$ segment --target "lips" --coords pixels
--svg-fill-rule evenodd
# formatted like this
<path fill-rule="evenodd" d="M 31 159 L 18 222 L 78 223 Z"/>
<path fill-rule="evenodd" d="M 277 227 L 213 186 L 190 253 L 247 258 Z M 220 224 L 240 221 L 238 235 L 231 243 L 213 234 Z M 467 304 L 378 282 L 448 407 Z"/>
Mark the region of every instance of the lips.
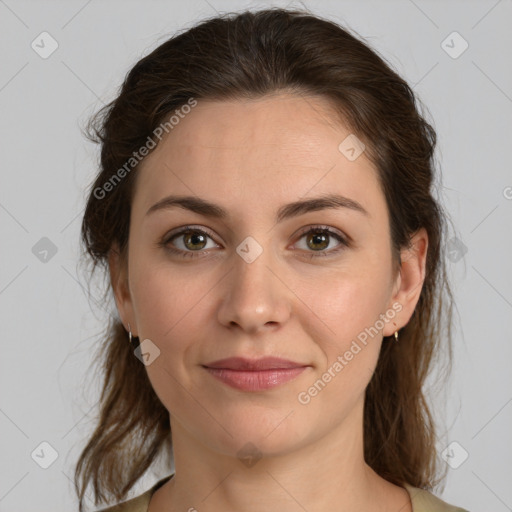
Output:
<path fill-rule="evenodd" d="M 296 368 L 308 366 L 304 364 L 277 357 L 266 357 L 259 359 L 248 359 L 240 357 L 233 357 L 220 360 L 204 365 L 209 368 L 251 371 L 255 371 Z"/>
<path fill-rule="evenodd" d="M 295 378 L 310 366 L 285 359 L 272 357 L 267 357 L 260 359 L 247 359 L 239 357 L 234 357 L 216 361 L 202 366 L 216 379 L 231 387 L 239 390 L 248 392 L 253 391 L 264 391 L 281 385 Z"/>

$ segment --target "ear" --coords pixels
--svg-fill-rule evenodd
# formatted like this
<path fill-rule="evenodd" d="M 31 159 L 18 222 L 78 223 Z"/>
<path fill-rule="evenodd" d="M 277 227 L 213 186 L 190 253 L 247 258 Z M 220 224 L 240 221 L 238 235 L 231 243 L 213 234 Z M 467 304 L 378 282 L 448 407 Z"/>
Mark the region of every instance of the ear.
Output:
<path fill-rule="evenodd" d="M 119 315 L 124 326 L 127 331 L 131 329 L 133 336 L 137 336 L 137 328 L 133 311 L 133 305 L 128 283 L 128 271 L 126 259 L 122 257 L 117 243 L 114 243 L 109 252 L 108 261 L 110 277 L 110 281 L 114 295 L 117 308 Z"/>
<path fill-rule="evenodd" d="M 405 326 L 409 321 L 414 312 L 417 303 L 419 299 L 425 278 L 426 266 L 426 259 L 428 247 L 428 235 L 425 228 L 420 228 L 411 238 L 411 247 L 402 250 L 400 255 L 401 259 L 400 271 L 396 279 L 394 287 L 395 292 L 390 300 L 388 307 L 399 311 L 393 319 L 393 321 L 387 322 L 383 332 L 384 337 L 393 335 L 395 331 Z M 400 305 L 401 309 L 396 308 Z"/>

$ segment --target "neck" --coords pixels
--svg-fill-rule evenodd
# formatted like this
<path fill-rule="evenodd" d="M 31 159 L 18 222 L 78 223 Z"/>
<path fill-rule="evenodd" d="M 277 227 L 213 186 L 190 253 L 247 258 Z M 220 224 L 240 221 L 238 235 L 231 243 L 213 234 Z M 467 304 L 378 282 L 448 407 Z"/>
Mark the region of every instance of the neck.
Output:
<path fill-rule="evenodd" d="M 362 426 L 362 408 L 358 414 L 353 414 L 337 429 L 331 430 L 326 434 L 318 433 L 318 438 L 307 442 L 290 452 L 269 455 L 241 460 L 235 456 L 212 449 L 193 436 L 177 421 L 171 417 L 175 474 L 172 479 L 154 493 L 150 505 L 151 512 L 183 510 L 189 511 L 224 512 L 259 512 L 263 510 L 270 512 L 296 512 L 300 510 L 325 510 L 378 511 L 389 510 L 385 504 L 400 505 L 402 512 L 410 511 L 408 492 L 388 482 L 376 474 L 364 461 Z"/>

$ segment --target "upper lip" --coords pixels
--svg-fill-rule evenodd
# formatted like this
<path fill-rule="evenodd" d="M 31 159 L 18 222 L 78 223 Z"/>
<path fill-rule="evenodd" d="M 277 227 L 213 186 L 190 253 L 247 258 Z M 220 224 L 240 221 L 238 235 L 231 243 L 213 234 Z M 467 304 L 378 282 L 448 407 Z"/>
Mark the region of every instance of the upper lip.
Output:
<path fill-rule="evenodd" d="M 251 359 L 240 357 L 233 357 L 219 360 L 203 365 L 209 368 L 216 368 L 251 371 L 277 369 L 285 369 L 309 366 L 304 364 L 281 358 L 275 357 L 265 357 L 258 359 Z"/>

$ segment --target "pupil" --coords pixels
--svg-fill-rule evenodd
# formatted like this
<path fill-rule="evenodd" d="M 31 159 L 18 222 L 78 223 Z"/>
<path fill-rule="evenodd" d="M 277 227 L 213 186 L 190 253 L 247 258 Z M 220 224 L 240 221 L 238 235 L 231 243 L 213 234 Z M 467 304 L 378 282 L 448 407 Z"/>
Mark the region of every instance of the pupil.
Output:
<path fill-rule="evenodd" d="M 325 234 L 314 234 L 312 235 L 313 243 L 314 245 L 321 244 L 322 244 L 323 241 L 323 247 L 320 248 L 325 248 L 326 244 L 325 245 L 325 241 L 327 237 Z"/>
<path fill-rule="evenodd" d="M 195 233 L 193 233 L 187 235 L 187 243 L 190 241 L 191 244 L 194 245 L 203 243 L 204 246 L 204 241 L 200 239 L 203 239 L 203 235 Z M 199 239 L 199 241 L 196 240 Z"/>

